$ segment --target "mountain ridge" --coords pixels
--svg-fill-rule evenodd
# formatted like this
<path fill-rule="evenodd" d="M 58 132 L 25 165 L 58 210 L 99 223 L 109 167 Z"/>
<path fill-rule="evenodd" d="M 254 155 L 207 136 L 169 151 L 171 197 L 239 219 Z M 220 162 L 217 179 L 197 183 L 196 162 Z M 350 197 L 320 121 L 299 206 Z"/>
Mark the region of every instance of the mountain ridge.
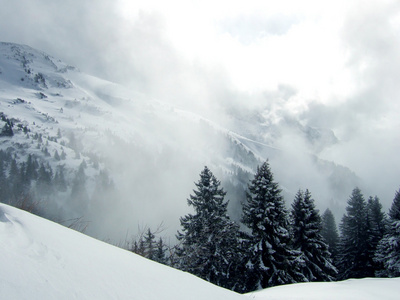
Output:
<path fill-rule="evenodd" d="M 289 201 L 302 183 L 295 177 L 297 170 L 282 166 L 292 152 L 269 144 L 262 139 L 255 140 L 195 113 L 158 100 L 150 99 L 144 95 L 107 81 L 81 72 L 76 68 L 31 47 L 9 43 L 0 43 L 0 110 L 3 114 L 2 127 L 6 126 L 7 120 L 13 123 L 14 135 L 0 137 L 0 149 L 11 152 L 20 164 L 25 163 L 30 153 L 44 164 L 48 164 L 54 175 L 59 168 L 64 168 L 67 185 L 67 190 L 47 201 L 46 208 L 51 219 L 68 219 L 83 216 L 92 222 L 88 233 L 97 237 L 107 238 L 111 236 L 124 237 L 127 230 L 134 231 L 137 224 L 150 224 L 154 226 L 162 220 L 167 220 L 169 231 L 174 232 L 178 226 L 179 217 L 187 212 L 185 200 L 188 196 L 201 168 L 207 164 L 228 188 L 228 197 L 231 201 L 230 212 L 236 219 L 240 218 L 240 203 L 249 178 L 262 161 L 269 159 L 286 194 Z M 343 175 L 336 178 L 337 190 L 345 194 L 356 180 L 351 172 L 332 163 L 319 160 L 317 156 L 302 152 L 296 159 L 308 161 L 306 166 L 316 179 L 322 173 L 325 177 L 314 184 L 319 187 L 323 185 L 329 190 L 330 176 L 340 171 Z M 81 165 L 87 177 L 85 201 L 71 199 L 74 179 Z M 98 186 L 97 179 L 103 175 L 108 186 L 115 186 L 112 192 L 104 191 L 102 200 L 93 199 Z M 66 157 L 62 160 L 56 159 L 62 152 Z M 246 125 L 242 122 L 242 132 L 247 132 Z M 107 205 L 113 208 L 114 212 L 107 212 Z M 35 188 L 35 182 L 31 182 L 30 188 Z M 261 123 L 259 130 L 264 130 Z"/>

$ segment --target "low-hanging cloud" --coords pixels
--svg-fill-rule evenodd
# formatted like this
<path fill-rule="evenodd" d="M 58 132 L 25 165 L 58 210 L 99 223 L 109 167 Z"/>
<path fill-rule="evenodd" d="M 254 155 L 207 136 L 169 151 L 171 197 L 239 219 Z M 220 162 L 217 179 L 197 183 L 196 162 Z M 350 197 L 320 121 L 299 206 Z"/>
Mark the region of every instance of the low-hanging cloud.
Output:
<path fill-rule="evenodd" d="M 311 154 L 347 166 L 364 180 L 365 194 L 378 194 L 387 208 L 400 184 L 400 163 L 397 152 L 400 147 L 400 124 L 398 120 L 400 109 L 397 99 L 400 95 L 396 80 L 400 76 L 399 15 L 400 5 L 395 1 L 361 3 L 341 6 L 341 1 L 330 1 L 327 9 L 321 4 L 302 8 L 295 2 L 288 6 L 257 3 L 254 7 L 249 2 L 244 9 L 227 2 L 226 9 L 220 5 L 214 6 L 207 2 L 196 9 L 183 9 L 154 3 L 123 6 L 124 1 L 110 1 L 68 0 L 58 3 L 48 0 L 20 0 L 4 4 L 0 14 L 0 40 L 30 45 L 78 67 L 84 72 L 122 84 L 153 99 L 199 113 L 238 133 L 284 150 L 284 154 L 274 164 L 280 182 L 285 181 L 293 193 L 299 188 L 309 188 L 318 198 L 329 187 L 312 164 Z M 291 127 L 280 127 L 290 117 L 303 126 L 332 129 L 339 141 L 316 151 L 306 138 Z M 175 184 L 181 191 L 179 198 L 190 191 L 202 164 L 199 160 L 188 172 L 194 177 Z M 168 167 L 159 174 L 160 184 L 168 186 L 167 179 L 172 177 Z M 144 187 L 137 197 L 146 196 Z M 138 169 L 138 176 L 141 165 L 132 165 Z M 161 197 L 155 190 L 154 198 Z M 201 23 L 192 25 L 192 19 Z M 190 137 L 191 146 L 196 140 Z M 163 129 L 178 130 L 167 126 Z M 177 159 L 174 153 L 169 159 Z M 147 178 L 139 177 L 139 183 Z"/>

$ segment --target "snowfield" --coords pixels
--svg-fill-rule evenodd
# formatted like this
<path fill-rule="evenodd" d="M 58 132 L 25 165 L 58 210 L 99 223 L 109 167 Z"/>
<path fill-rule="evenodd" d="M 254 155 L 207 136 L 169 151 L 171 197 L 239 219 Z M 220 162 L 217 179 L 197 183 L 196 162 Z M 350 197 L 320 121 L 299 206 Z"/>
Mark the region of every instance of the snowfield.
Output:
<path fill-rule="evenodd" d="M 388 279 L 367 279 L 328 283 L 303 283 L 277 287 L 242 295 L 218 287 L 187 273 L 150 261 L 132 253 L 107 244 L 57 224 L 4 204 L 0 204 L 0 299 L 141 299 L 145 300 L 160 299 L 170 300 L 185 299 L 219 299 L 327 299 L 397 299 L 400 291 L 400 278 Z"/>
<path fill-rule="evenodd" d="M 302 283 L 288 285 L 275 287 L 256 292 L 250 293 L 251 299 L 264 300 L 280 300 L 284 299 L 299 300 L 324 299 L 325 300 L 352 300 L 361 299 L 365 300 L 382 299 L 388 300 L 391 299 L 399 299 L 400 285 L 400 278 L 367 278 L 365 279 L 351 279 L 339 282 L 324 282 Z"/>
<path fill-rule="evenodd" d="M 148 260 L 132 253 L 104 243 L 62 226 L 0 203 L 0 283 L 1 299 L 142 299 L 150 300 L 171 299 L 240 299 L 244 296 L 215 286 L 194 276 Z"/>

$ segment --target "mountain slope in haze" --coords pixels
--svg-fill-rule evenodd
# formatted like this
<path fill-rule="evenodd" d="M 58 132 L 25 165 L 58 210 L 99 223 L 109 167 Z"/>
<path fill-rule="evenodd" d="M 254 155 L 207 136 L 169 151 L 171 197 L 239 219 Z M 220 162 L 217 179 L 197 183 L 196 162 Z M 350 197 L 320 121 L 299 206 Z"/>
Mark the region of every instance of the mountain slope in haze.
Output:
<path fill-rule="evenodd" d="M 30 180 L 26 189 L 35 194 L 43 215 L 58 222 L 81 217 L 90 222 L 86 233 L 105 239 L 119 240 L 134 232 L 138 225 L 154 227 L 163 221 L 170 235 L 174 234 L 179 225 L 179 217 L 187 213 L 188 209 L 186 201 L 202 168 L 207 165 L 226 187 L 230 201 L 230 213 L 238 220 L 241 212 L 240 204 L 248 181 L 258 164 L 268 159 L 290 202 L 298 188 L 309 188 L 318 200 L 320 195 L 325 206 L 332 198 L 332 204 L 345 206 L 337 202 L 348 195 L 358 179 L 349 170 L 329 162 L 319 160 L 317 156 L 296 151 L 296 146 L 285 149 L 270 147 L 269 140 L 264 138 L 254 139 L 254 133 L 268 135 L 269 127 L 264 127 L 265 117 L 258 125 L 245 118 L 237 132 L 209 120 L 195 113 L 158 101 L 115 84 L 83 73 L 71 66 L 42 52 L 23 45 L 0 43 L 0 128 L 5 130 L 0 138 L 0 147 L 8 156 L 9 162 L 5 167 L 5 173 L 10 174 L 13 159 L 20 166 L 28 164 L 29 155 L 33 155 L 47 173 L 54 177 L 62 171 L 67 186 L 62 190 L 45 197 L 41 195 L 38 180 Z M 13 135 L 6 134 L 8 124 L 12 124 Z M 314 131 L 313 136 L 318 140 L 318 135 Z M 234 120 L 241 119 L 238 113 Z M 300 127 L 301 132 L 308 131 Z"/>
<path fill-rule="evenodd" d="M 279 286 L 243 295 L 218 287 L 187 273 L 151 261 L 125 250 L 120 249 L 44 219 L 4 204 L 0 204 L 0 287 L 2 299 L 143 299 L 150 300 L 155 299 L 176 300 L 181 299 L 228 300 L 243 299 L 361 299 L 365 300 L 398 299 L 400 278 L 347 280 L 342 282 L 303 283 Z"/>

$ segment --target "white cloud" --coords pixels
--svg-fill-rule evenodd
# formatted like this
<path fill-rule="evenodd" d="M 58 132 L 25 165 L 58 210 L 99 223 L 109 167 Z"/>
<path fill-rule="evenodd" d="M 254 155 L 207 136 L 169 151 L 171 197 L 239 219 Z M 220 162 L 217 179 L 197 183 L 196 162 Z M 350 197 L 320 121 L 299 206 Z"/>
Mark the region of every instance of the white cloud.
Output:
<path fill-rule="evenodd" d="M 3 8 L 0 12 L 0 35 L 2 40 L 32 45 L 79 67 L 84 71 L 112 80 L 131 84 L 134 89 L 145 92 L 154 97 L 196 110 L 208 115 L 219 106 L 253 107 L 258 110 L 273 108 L 272 114 L 278 119 L 281 112 L 299 117 L 304 124 L 331 128 L 341 140 L 340 144 L 325 151 L 325 157 L 350 166 L 359 173 L 378 174 L 383 168 L 392 179 L 387 187 L 391 195 L 400 176 L 400 164 L 397 153 L 400 128 L 398 117 L 400 112 L 398 83 L 400 64 L 400 4 L 397 0 L 349 1 L 340 0 L 278 1 L 152 1 L 106 0 L 93 2 L 88 0 L 69 0 L 55 3 L 49 0 L 21 0 L 9 2 L 0 0 Z M 382 175 L 369 176 L 368 182 L 379 181 L 383 191 L 385 184 Z"/>

